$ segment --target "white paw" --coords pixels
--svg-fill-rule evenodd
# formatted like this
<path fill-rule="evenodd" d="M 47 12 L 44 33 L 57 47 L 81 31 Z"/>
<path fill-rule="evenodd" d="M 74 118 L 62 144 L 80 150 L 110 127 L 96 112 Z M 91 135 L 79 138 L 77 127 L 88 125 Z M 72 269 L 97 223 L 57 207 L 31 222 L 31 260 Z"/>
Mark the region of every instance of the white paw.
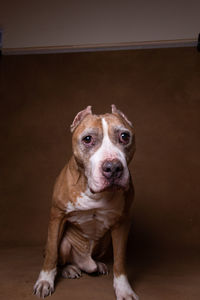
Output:
<path fill-rule="evenodd" d="M 119 300 L 139 300 L 139 298 L 136 294 L 132 289 L 128 281 L 126 276 L 125 275 L 121 275 L 117 277 L 114 277 L 114 287 L 116 295 L 116 299 Z"/>
<path fill-rule="evenodd" d="M 47 281 L 40 281 L 36 283 L 34 287 L 34 294 L 41 298 L 47 297 L 48 296 L 52 294 L 54 290 L 54 287 L 50 285 L 51 284 Z"/>
<path fill-rule="evenodd" d="M 77 267 L 73 265 L 68 265 L 64 268 L 63 268 L 62 272 L 62 276 L 65 278 L 72 278 L 70 279 L 80 278 L 81 276 L 81 270 Z"/>
<path fill-rule="evenodd" d="M 99 274 L 107 275 L 109 272 L 107 267 L 104 263 L 100 262 L 96 262 L 98 270 L 97 270 Z"/>
<path fill-rule="evenodd" d="M 50 271 L 41 271 L 37 281 L 36 282 L 33 289 L 33 293 L 37 296 L 41 298 L 47 297 L 47 296 L 51 295 L 54 291 L 54 281 L 56 274 L 56 269 L 54 269 Z"/>

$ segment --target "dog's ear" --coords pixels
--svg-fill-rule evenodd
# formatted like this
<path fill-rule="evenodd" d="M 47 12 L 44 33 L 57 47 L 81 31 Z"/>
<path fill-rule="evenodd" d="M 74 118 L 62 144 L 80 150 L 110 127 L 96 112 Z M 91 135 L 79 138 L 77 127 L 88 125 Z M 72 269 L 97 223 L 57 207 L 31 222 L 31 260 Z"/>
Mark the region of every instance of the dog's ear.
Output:
<path fill-rule="evenodd" d="M 91 106 L 86 106 L 88 107 L 78 113 L 74 119 L 74 120 L 70 127 L 72 133 L 75 129 L 80 123 L 87 115 L 92 114 Z"/>
<path fill-rule="evenodd" d="M 111 105 L 112 111 L 113 114 L 117 114 L 121 116 L 129 125 L 131 127 L 133 127 L 132 123 L 131 123 L 125 115 L 124 113 L 117 109 L 115 105 L 113 104 Z"/>

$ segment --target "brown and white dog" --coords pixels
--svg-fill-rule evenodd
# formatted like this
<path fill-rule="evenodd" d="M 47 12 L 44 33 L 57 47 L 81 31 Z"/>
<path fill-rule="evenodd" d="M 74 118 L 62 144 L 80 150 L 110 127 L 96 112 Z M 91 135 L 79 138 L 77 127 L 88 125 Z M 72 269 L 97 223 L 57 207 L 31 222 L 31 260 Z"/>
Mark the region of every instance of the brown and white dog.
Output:
<path fill-rule="evenodd" d="M 34 288 L 34 293 L 41 298 L 50 295 L 54 290 L 54 283 L 58 262 L 63 265 L 62 275 L 67 278 L 77 278 L 81 276 L 81 270 L 88 273 L 97 272 L 105 275 L 108 271 L 105 264 L 94 259 L 105 253 L 110 235 L 112 239 L 114 259 L 114 288 L 117 300 L 127 300 L 138 299 L 128 281 L 125 269 L 125 257 L 126 245 L 130 224 L 130 210 L 134 195 L 133 187 L 128 167 L 135 150 L 135 137 L 133 127 L 131 123 L 122 112 L 112 105 L 112 114 L 93 115 L 90 106 L 78 113 L 71 126 L 73 154 L 69 162 L 60 173 L 55 185 L 52 204 L 44 263 Z"/>

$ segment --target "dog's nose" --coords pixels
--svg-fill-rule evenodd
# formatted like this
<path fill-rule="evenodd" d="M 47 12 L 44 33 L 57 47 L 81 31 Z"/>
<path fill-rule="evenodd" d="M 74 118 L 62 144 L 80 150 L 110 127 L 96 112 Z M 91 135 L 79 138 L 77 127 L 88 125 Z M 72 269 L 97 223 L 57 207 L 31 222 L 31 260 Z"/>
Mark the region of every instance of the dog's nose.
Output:
<path fill-rule="evenodd" d="M 113 160 L 106 160 L 102 165 L 102 174 L 108 179 L 113 179 L 120 178 L 122 176 L 123 170 L 123 166 L 121 162 L 119 160 L 115 159 Z"/>

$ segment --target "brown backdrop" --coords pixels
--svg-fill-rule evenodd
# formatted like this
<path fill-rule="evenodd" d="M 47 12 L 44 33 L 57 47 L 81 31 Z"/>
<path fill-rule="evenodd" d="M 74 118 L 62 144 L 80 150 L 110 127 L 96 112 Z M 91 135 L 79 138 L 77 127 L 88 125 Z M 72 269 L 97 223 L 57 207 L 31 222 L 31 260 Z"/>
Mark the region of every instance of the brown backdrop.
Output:
<path fill-rule="evenodd" d="M 136 191 L 132 245 L 139 251 L 157 253 L 172 252 L 198 252 L 200 247 L 200 186 L 199 181 L 200 171 L 200 54 L 193 48 L 178 48 L 173 49 L 64 54 L 55 55 L 11 56 L 0 58 L 1 74 L 1 149 L 1 163 L 0 234 L 2 247 L 29 246 L 44 245 L 46 236 L 52 189 L 56 177 L 71 154 L 71 138 L 69 127 L 76 113 L 88 105 L 92 105 L 94 113 L 102 113 L 110 111 L 110 104 L 115 103 L 135 125 L 137 150 L 131 167 Z"/>

